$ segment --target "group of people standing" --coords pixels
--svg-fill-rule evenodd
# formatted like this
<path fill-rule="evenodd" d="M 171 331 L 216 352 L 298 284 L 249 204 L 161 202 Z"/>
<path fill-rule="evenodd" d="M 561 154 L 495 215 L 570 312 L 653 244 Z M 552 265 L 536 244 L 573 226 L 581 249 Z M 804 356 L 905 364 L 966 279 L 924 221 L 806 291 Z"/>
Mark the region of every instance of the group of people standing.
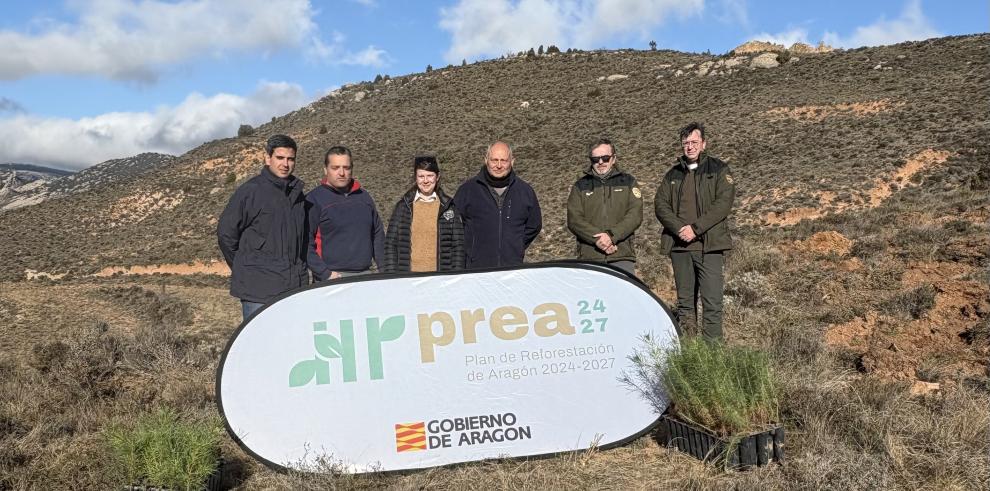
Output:
<path fill-rule="evenodd" d="M 370 273 L 373 260 L 379 272 L 428 272 L 522 265 L 526 250 L 542 230 L 542 212 L 534 189 L 513 171 L 514 159 L 511 147 L 501 140 L 489 145 L 481 171 L 461 184 L 452 198 L 441 187 L 439 162 L 432 156 L 415 156 L 412 168 L 414 184 L 396 201 L 386 230 L 371 196 L 354 177 L 351 150 L 342 146 L 331 147 L 324 156 L 325 175 L 317 187 L 304 194 L 304 183 L 294 175 L 297 143 L 286 135 L 273 135 L 266 143 L 265 164 L 260 173 L 237 188 L 218 221 L 218 244 L 231 272 L 231 294 L 241 300 L 244 319 L 283 292 L 308 284 L 310 273 L 315 282 Z M 703 309 L 702 334 L 720 339 L 722 319 L 723 254 L 731 248 L 727 220 L 736 192 L 727 164 L 707 154 L 703 125 L 694 122 L 679 131 L 684 152 L 657 187 L 655 213 L 662 225 L 661 250 L 671 256 L 677 292 L 677 321 L 683 332 L 697 331 L 697 303 L 700 297 Z M 637 179 L 619 168 L 616 146 L 606 138 L 589 145 L 590 163 L 570 190 L 567 205 L 567 226 L 576 238 L 578 259 L 607 263 L 634 275 L 636 256 L 632 239 L 643 220 L 643 198 Z"/>

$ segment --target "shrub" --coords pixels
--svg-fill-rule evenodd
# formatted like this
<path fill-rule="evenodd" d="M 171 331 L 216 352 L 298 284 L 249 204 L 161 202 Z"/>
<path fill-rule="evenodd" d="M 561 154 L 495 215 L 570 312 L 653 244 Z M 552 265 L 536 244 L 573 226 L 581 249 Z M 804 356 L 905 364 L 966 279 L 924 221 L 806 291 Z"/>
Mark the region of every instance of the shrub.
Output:
<path fill-rule="evenodd" d="M 765 353 L 741 346 L 728 346 L 719 341 L 710 341 L 696 337 L 683 339 L 680 348 L 664 349 L 648 338 L 644 340 L 646 347 L 645 352 L 637 352 L 632 358 L 637 373 L 624 376 L 624 381 L 640 390 L 654 403 L 663 400 L 662 390 L 673 404 L 673 410 L 680 418 L 723 436 L 739 435 L 762 429 L 770 423 L 779 421 L 777 388 L 770 372 L 768 357 Z"/>
<path fill-rule="evenodd" d="M 104 430 L 104 437 L 114 459 L 115 471 L 127 484 L 138 482 L 175 489 L 200 489 L 209 475 L 216 469 L 219 457 L 219 446 L 222 429 L 216 419 L 201 419 L 181 418 L 174 410 L 165 408 L 153 413 L 145 413 L 129 424 L 125 423 L 114 423 Z"/>
<path fill-rule="evenodd" d="M 251 125 L 245 124 L 241 124 L 238 129 L 237 134 L 238 137 L 245 137 L 250 136 L 254 134 L 255 130 Z"/>
<path fill-rule="evenodd" d="M 885 301 L 881 303 L 880 308 L 886 314 L 899 317 L 906 317 L 912 319 L 919 319 L 934 307 L 937 292 L 932 284 L 924 284 L 912 290 L 896 293 Z"/>

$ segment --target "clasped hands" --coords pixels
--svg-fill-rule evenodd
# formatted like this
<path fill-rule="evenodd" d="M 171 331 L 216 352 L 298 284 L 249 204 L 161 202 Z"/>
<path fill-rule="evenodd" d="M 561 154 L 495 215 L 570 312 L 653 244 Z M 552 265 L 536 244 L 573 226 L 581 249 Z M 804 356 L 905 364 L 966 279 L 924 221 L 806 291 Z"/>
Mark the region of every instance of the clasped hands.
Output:
<path fill-rule="evenodd" d="M 609 234 L 605 232 L 601 232 L 592 236 L 596 238 L 596 247 L 603 251 L 607 255 L 611 255 L 617 251 L 617 246 L 613 243 Z"/>
<path fill-rule="evenodd" d="M 678 236 L 682 241 L 690 243 L 698 238 L 694 231 L 691 225 L 684 225 L 678 232 Z"/>

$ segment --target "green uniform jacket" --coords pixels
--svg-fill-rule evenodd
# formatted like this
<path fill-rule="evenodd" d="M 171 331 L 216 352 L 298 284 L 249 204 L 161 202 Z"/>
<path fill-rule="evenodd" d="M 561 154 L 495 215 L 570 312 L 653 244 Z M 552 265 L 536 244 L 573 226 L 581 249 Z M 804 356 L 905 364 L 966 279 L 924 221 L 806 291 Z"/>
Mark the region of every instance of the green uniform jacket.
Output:
<path fill-rule="evenodd" d="M 643 211 L 642 194 L 634 177 L 614 167 L 613 174 L 604 181 L 597 176 L 590 165 L 584 174 L 573 186 L 568 197 L 567 212 L 567 220 L 568 228 L 577 238 L 578 259 L 602 262 L 611 262 L 624 260 L 635 261 L 636 256 L 633 244 L 634 233 L 642 223 Z M 613 254 L 607 255 L 596 247 L 594 234 L 607 231 L 618 250 Z"/>
<path fill-rule="evenodd" d="M 735 187 L 728 165 L 717 158 L 702 154 L 696 173 L 696 185 L 698 201 L 699 218 L 692 224 L 684 223 L 678 216 L 678 211 L 684 177 L 687 170 L 685 157 L 681 157 L 678 161 L 665 175 L 657 190 L 655 200 L 655 213 L 663 228 L 661 239 L 661 253 L 668 254 L 676 243 L 677 233 L 684 225 L 692 225 L 695 233 L 701 237 L 704 252 L 714 252 L 732 249 L 732 242 L 729 232 L 727 218 L 731 210 L 735 194 Z"/>

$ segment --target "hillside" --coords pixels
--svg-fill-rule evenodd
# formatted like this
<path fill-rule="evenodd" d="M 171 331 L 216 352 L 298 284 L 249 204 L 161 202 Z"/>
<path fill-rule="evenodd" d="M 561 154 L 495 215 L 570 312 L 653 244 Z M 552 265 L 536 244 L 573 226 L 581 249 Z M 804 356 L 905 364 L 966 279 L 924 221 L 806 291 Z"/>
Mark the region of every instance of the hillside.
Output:
<path fill-rule="evenodd" d="M 95 462 L 102 458 L 95 434 L 105 419 L 84 415 L 82 406 L 51 412 L 42 410 L 82 399 L 94 414 L 131 415 L 140 407 L 173 404 L 214 415 L 212 385 L 217 353 L 240 320 L 236 302 L 228 296 L 214 236 L 217 217 L 237 185 L 260 170 L 264 140 L 273 133 L 292 134 L 301 145 L 297 173 L 312 187 L 322 174 L 321 156 L 329 146 L 342 143 L 354 149 L 355 175 L 372 194 L 384 217 L 407 185 L 414 153 L 437 152 L 448 192 L 481 167 L 486 144 L 501 137 L 514 145 L 518 173 L 533 185 L 543 206 L 544 230 L 526 257 L 530 261 L 572 257 L 575 244 L 564 223 L 567 192 L 586 164 L 586 144 L 601 135 L 617 142 L 620 166 L 637 177 L 645 190 L 646 216 L 637 238 L 638 273 L 665 301 L 673 298 L 669 260 L 658 253 L 659 226 L 652 213 L 653 189 L 679 153 L 678 127 L 695 120 L 707 123 L 710 152 L 730 162 L 738 190 L 732 221 L 737 244 L 727 261 L 725 326 L 728 342 L 758 347 L 770 354 L 784 397 L 781 409 L 789 434 L 786 466 L 725 475 L 644 439 L 627 448 L 535 462 L 499 462 L 406 475 L 317 480 L 268 472 L 226 440 L 223 453 L 248 488 L 533 488 L 856 489 L 980 489 L 990 478 L 990 411 L 985 404 L 990 393 L 990 127 L 990 33 L 879 47 L 817 53 L 707 55 L 664 51 L 579 52 L 489 61 L 349 86 L 260 127 L 253 136 L 212 141 L 168 162 L 89 189 L 0 214 L 0 323 L 7 334 L 0 345 L 11 361 L 0 361 L 0 397 L 14 401 L 0 410 L 0 472 L 14 488 L 43 474 L 66 486 L 109 487 Z"/>
<path fill-rule="evenodd" d="M 7 163 L 9 164 L 0 164 L 0 211 L 20 206 L 11 203 L 35 203 L 31 198 L 50 181 L 69 175 L 72 172 L 28 164 Z"/>
<path fill-rule="evenodd" d="M 298 174 L 311 184 L 319 181 L 322 152 L 332 144 L 348 144 L 355 152 L 356 175 L 373 194 L 384 213 L 409 183 L 403 178 L 413 153 L 432 150 L 439 153 L 448 190 L 481 167 L 483 148 L 498 136 L 514 144 L 519 173 L 533 184 L 543 204 L 546 228 L 528 257 L 535 260 L 569 255 L 572 247 L 563 222 L 564 201 L 570 184 L 584 164 L 585 142 L 605 134 L 617 141 L 621 164 L 651 190 L 677 154 L 676 128 L 695 119 L 709 124 L 710 151 L 732 163 L 740 191 L 735 218 L 741 225 L 790 224 L 803 215 L 862 210 L 880 203 L 871 196 L 903 173 L 906 163 L 928 151 L 953 172 L 937 172 L 920 165 L 903 180 L 924 180 L 931 188 L 986 185 L 986 135 L 986 104 L 989 100 L 987 36 L 970 36 L 807 56 L 770 69 L 746 69 L 753 57 L 743 58 L 738 66 L 697 75 L 700 65 L 740 59 L 669 52 L 596 52 L 498 60 L 350 87 L 258 128 L 257 136 L 213 141 L 180 156 L 173 165 L 158 167 L 118 185 L 104 185 L 72 198 L 73 214 L 65 214 L 63 201 L 54 201 L 1 217 L 0 226 L 8 250 L 43 251 L 42 243 L 76 242 L 76 252 L 70 256 L 26 253 L 3 257 L 4 279 L 22 278 L 26 269 L 86 275 L 107 267 L 217 259 L 212 224 L 237 184 L 258 170 L 264 138 L 281 131 L 296 137 L 302 146 Z M 644 238 L 658 230 L 653 220 L 647 220 Z M 607 75 L 628 75 L 619 81 L 598 80 Z M 647 246 L 639 250 L 645 259 L 655 252 Z M 33 234 L 10 234 L 15 230 L 33 230 Z"/>
<path fill-rule="evenodd" d="M 144 153 L 128 158 L 111 160 L 95 165 L 77 173 L 29 165 L 17 164 L 0 165 L 0 178 L 2 182 L 0 189 L 0 212 L 38 204 L 44 201 L 128 182 L 157 167 L 166 165 L 176 158 L 169 155 L 153 153 Z"/>

